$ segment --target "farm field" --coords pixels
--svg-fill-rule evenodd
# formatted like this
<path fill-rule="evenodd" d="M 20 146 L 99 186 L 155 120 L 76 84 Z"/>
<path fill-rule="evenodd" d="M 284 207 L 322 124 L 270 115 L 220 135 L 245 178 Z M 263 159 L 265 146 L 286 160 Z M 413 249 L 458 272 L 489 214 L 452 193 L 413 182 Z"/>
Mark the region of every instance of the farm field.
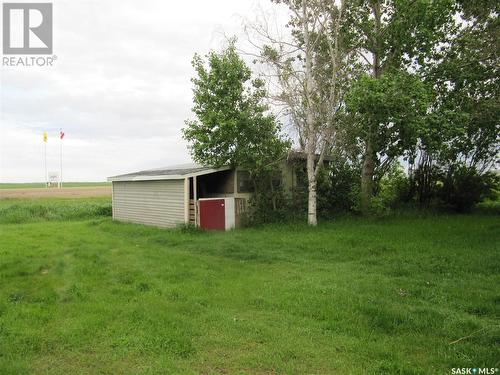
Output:
<path fill-rule="evenodd" d="M 208 233 L 185 229 L 167 230 L 110 221 L 109 198 L 0 200 L 0 374 L 307 374 L 450 374 L 455 367 L 500 367 L 500 216 L 484 214 L 422 217 L 406 215 L 377 219 L 343 218 L 311 228 L 301 224 L 285 224 L 237 230 L 226 233 Z"/>
<path fill-rule="evenodd" d="M 93 185 L 92 183 L 75 183 L 73 187 L 69 183 L 61 188 L 52 188 L 38 187 L 37 184 L 0 184 L 0 199 L 21 198 L 29 199 L 34 198 L 77 198 L 100 197 L 111 197 L 111 184 L 102 183 Z"/>
<path fill-rule="evenodd" d="M 40 188 L 45 188 L 45 184 L 43 183 L 0 183 L 0 189 L 19 189 Z M 62 187 L 94 187 L 111 186 L 111 183 L 105 182 L 64 182 Z"/>

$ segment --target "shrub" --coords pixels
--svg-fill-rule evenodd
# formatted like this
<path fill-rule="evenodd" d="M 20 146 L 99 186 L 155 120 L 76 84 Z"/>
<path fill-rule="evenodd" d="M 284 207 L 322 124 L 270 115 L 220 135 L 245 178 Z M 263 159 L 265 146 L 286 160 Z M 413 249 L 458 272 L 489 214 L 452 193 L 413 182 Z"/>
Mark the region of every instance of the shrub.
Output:
<path fill-rule="evenodd" d="M 500 180 L 498 175 L 491 173 L 480 174 L 475 168 L 469 168 L 465 166 L 459 166 L 457 167 L 452 167 L 443 179 L 443 184 L 438 194 L 444 206 L 452 209 L 458 212 L 469 212 L 478 203 L 488 198 L 495 199 L 495 195 L 498 190 Z"/>
<path fill-rule="evenodd" d="M 398 208 L 402 205 L 408 195 L 409 187 L 409 178 L 404 172 L 400 164 L 398 163 L 394 163 L 389 170 L 380 180 L 378 186 L 377 193 L 373 200 L 374 207 L 385 211 Z"/>
<path fill-rule="evenodd" d="M 281 172 L 276 170 L 268 173 L 264 176 L 254 177 L 254 181 L 255 191 L 249 202 L 249 211 L 244 224 L 250 225 L 255 224 L 260 224 L 274 222 L 279 222 L 287 220 L 291 212 L 291 198 L 286 195 L 280 177 Z"/>
<path fill-rule="evenodd" d="M 360 189 L 360 172 L 359 168 L 351 164 L 345 160 L 336 159 L 325 166 L 319 179 L 318 190 L 318 204 L 319 212 L 322 216 L 339 213 L 352 212 L 356 212 L 358 204 Z"/>
<path fill-rule="evenodd" d="M 317 180 L 317 207 L 318 215 L 327 218 L 340 213 L 357 212 L 360 184 L 360 172 L 359 168 L 346 160 L 340 158 L 336 158 L 323 166 L 319 174 Z M 290 207 L 297 214 L 305 215 L 307 211 L 308 190 L 307 175 L 305 168 L 297 168 L 296 172 L 297 176 L 297 187 L 295 188 Z"/>

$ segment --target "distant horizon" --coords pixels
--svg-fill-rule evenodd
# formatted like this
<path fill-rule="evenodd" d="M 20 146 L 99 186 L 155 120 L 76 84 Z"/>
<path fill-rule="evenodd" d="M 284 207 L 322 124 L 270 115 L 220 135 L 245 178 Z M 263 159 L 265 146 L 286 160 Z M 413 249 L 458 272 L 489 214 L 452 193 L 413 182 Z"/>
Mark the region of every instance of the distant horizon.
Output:
<path fill-rule="evenodd" d="M 0 185 L 24 184 L 28 185 L 29 184 L 46 184 L 46 182 L 44 181 L 31 181 L 27 182 L 23 181 L 11 181 L 7 182 L 0 182 Z M 63 181 L 63 188 L 65 183 L 69 184 L 82 183 L 88 184 L 93 183 L 107 183 L 112 184 L 106 180 L 95 180 L 93 181 Z"/>

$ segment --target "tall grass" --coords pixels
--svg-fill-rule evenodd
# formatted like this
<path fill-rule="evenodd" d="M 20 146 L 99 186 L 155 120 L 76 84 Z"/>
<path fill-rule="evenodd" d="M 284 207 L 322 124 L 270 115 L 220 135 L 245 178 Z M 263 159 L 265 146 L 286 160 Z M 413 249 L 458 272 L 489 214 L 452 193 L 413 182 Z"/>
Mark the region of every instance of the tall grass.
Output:
<path fill-rule="evenodd" d="M 0 224 L 16 224 L 32 222 L 61 220 L 65 221 L 70 220 L 77 220 L 92 219 L 111 216 L 112 211 L 110 198 L 94 198 L 92 199 L 35 199 L 31 200 L 9 199 L 0 201 Z"/>

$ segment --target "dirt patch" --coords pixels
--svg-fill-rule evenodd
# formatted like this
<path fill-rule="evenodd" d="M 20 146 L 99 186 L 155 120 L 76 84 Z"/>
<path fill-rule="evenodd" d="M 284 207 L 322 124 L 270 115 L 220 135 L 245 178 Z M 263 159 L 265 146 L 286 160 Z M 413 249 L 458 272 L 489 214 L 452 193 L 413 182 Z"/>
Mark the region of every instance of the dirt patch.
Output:
<path fill-rule="evenodd" d="M 111 196 L 111 186 L 101 186 L 99 187 L 74 187 L 57 189 L 59 188 L 33 188 L 11 189 L 0 189 L 0 199 L 15 198 L 75 198 Z"/>

